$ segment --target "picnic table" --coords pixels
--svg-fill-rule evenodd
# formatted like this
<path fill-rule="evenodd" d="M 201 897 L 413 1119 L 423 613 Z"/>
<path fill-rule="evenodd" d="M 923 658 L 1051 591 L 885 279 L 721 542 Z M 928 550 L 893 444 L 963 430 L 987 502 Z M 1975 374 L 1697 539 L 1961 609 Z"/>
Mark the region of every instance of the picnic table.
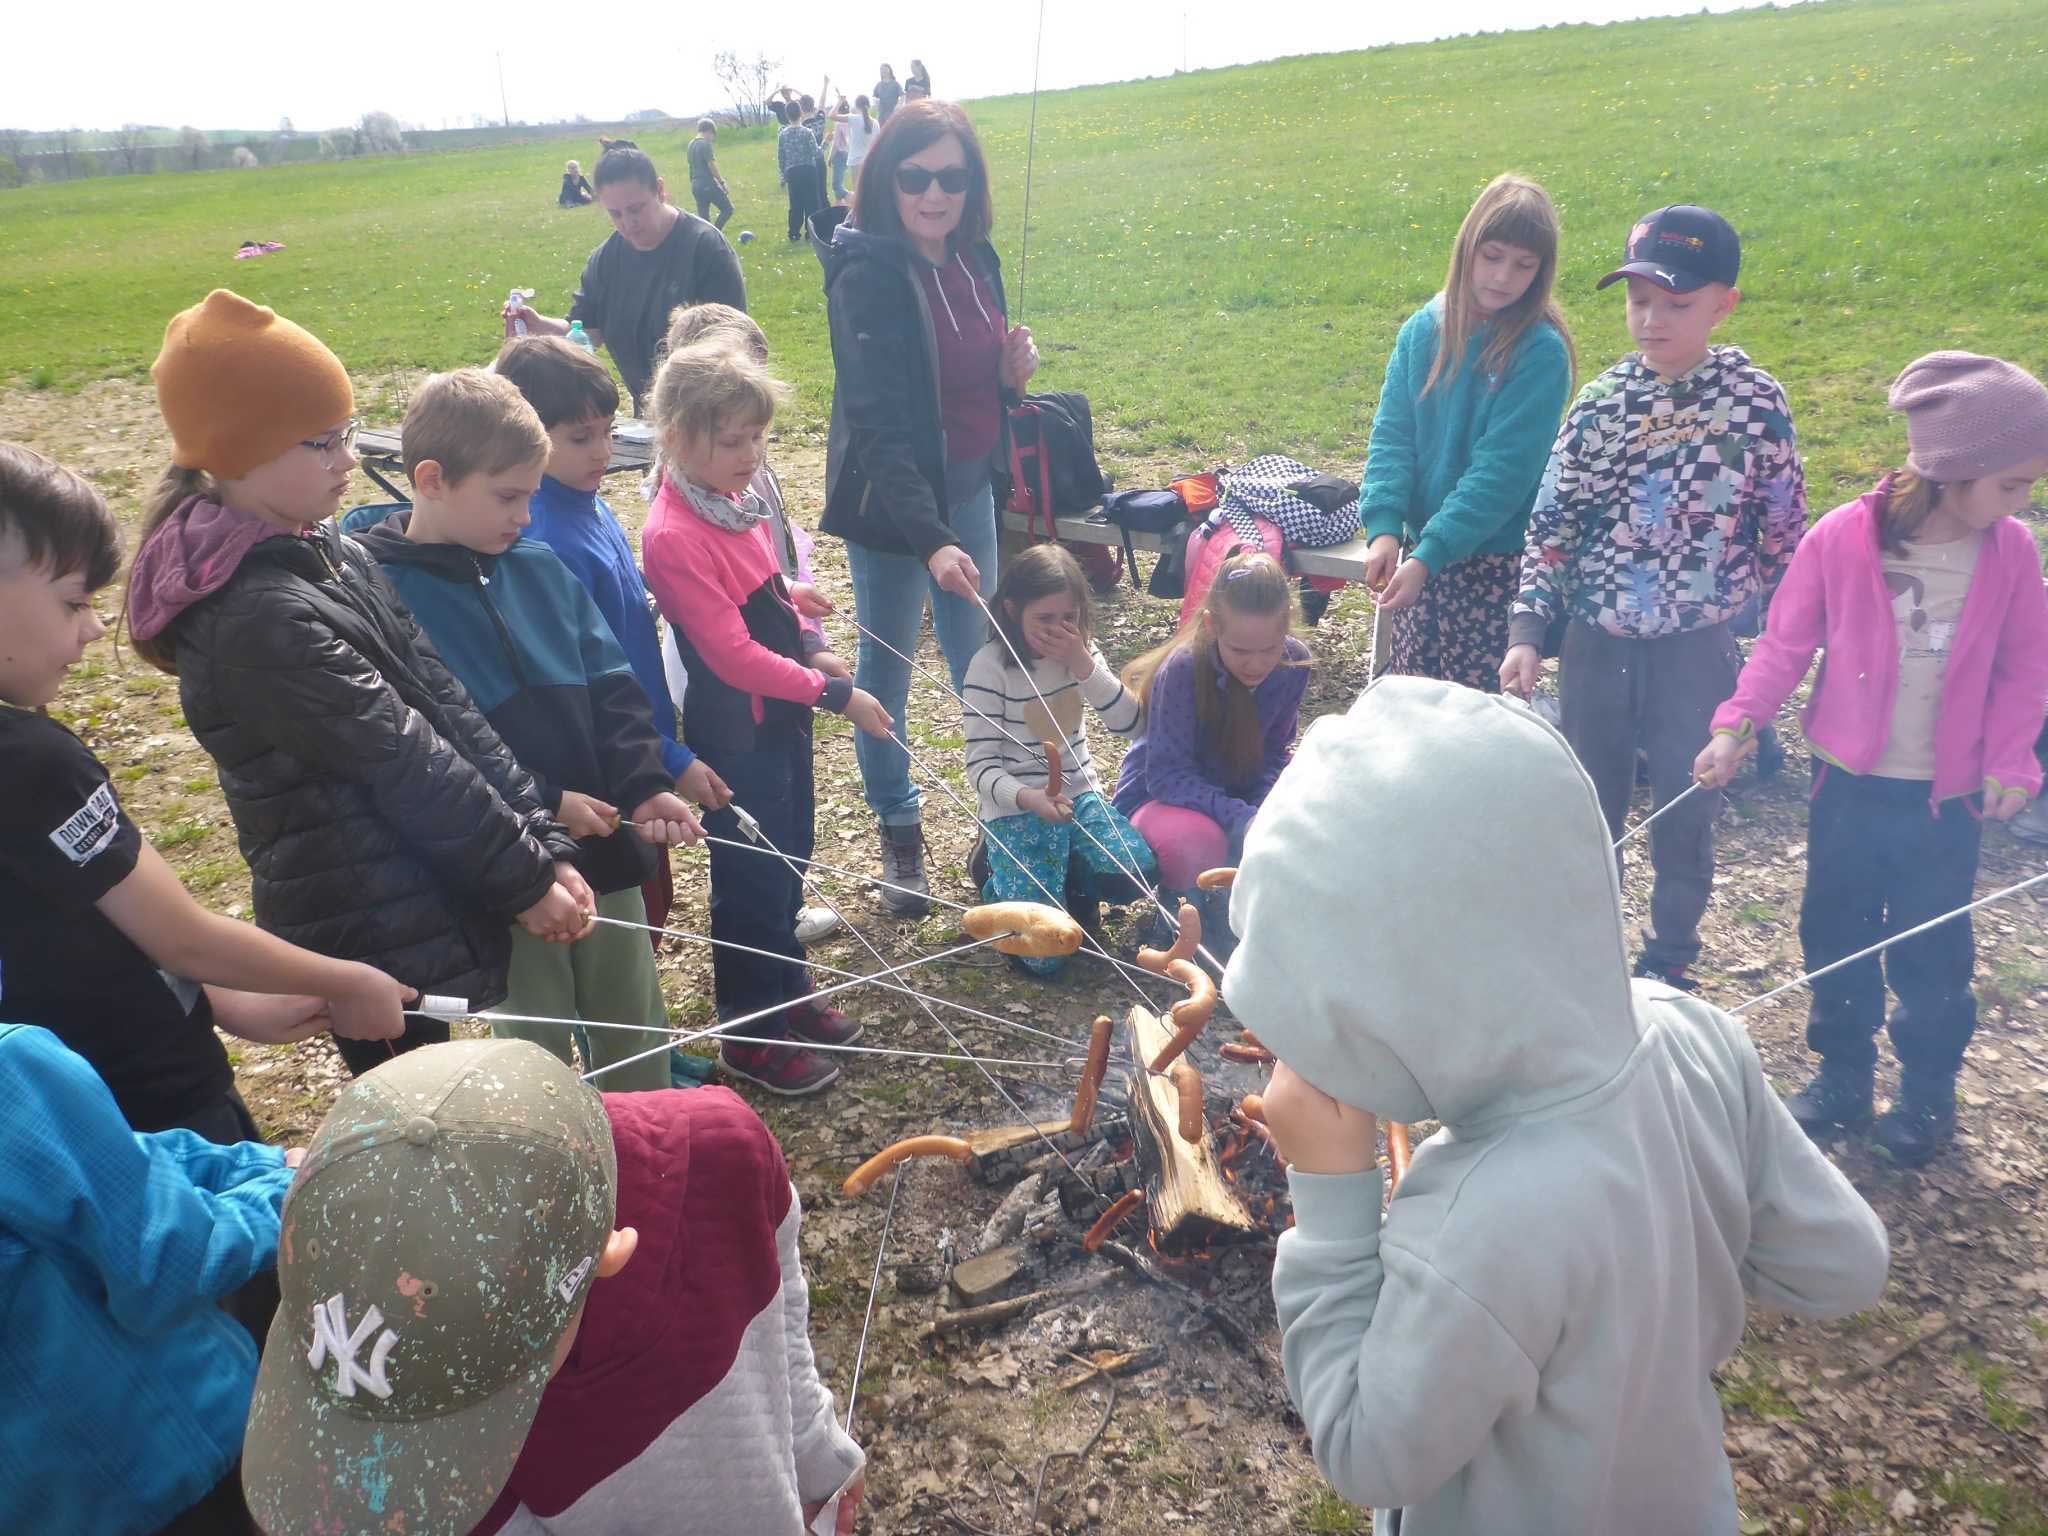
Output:
<path fill-rule="evenodd" d="M 1288 548 L 1286 564 L 1294 574 L 1359 581 L 1363 579 L 1369 542 L 1362 536 L 1341 544 L 1318 548 Z M 1059 539 L 1095 544 L 1121 546 L 1125 536 L 1122 530 L 1102 516 L 1099 510 L 1090 514 L 1054 517 L 1053 525 Z M 1011 536 L 1030 536 L 1043 525 L 1024 513 L 1005 512 L 1002 521 L 1004 531 Z M 1168 547 L 1162 535 L 1135 531 L 1128 536 L 1134 549 L 1158 552 Z"/>
<path fill-rule="evenodd" d="M 386 476 L 403 473 L 402 438 L 400 429 L 366 428 L 358 430 L 354 450 L 363 472 L 396 501 L 410 502 L 410 494 Z M 620 437 L 615 430 L 611 440 L 611 456 L 605 473 L 609 475 L 629 470 L 644 471 L 652 466 L 654 455 L 653 442 Z"/>

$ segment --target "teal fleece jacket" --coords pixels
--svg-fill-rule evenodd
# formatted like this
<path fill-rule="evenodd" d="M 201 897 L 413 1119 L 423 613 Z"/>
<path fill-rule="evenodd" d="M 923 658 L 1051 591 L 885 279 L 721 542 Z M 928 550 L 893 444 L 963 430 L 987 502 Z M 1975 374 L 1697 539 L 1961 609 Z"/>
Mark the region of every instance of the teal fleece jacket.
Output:
<path fill-rule="evenodd" d="M 1290 1174 L 1296 1225 L 1280 1238 L 1273 1279 L 1285 1374 L 1324 1473 L 1344 1497 L 1403 1514 L 1401 1536 L 1521 1532 L 1579 1536 L 1731 1536 L 1738 1518 L 1712 1369 L 1739 1346 L 1747 1297 L 1798 1316 L 1844 1316 L 1881 1299 L 1889 1256 L 1881 1221 L 1789 1117 L 1737 1018 L 1663 984 L 1631 980 L 1613 856 L 1594 788 L 1560 734 L 1516 703 L 1444 683 L 1395 676 L 1311 728 L 1251 827 L 1230 910 L 1240 940 L 1222 989 L 1235 1015 L 1308 1082 L 1339 1100 L 1400 1122 L 1438 1120 L 1382 1218 L 1382 1176 Z M 1512 807 L 1484 832 L 1446 843 L 1440 829 L 1469 823 L 1473 806 Z M 1369 945 L 1352 942 L 1358 891 L 1381 892 Z M 1373 804 L 1403 807 L 1393 822 L 1357 814 Z"/>
<path fill-rule="evenodd" d="M 1570 394 L 1572 366 L 1564 340 L 1548 322 L 1537 322 L 1517 344 L 1504 377 L 1489 376 L 1481 362 L 1487 332 L 1472 337 L 1455 379 L 1423 395 L 1423 387 L 1440 346 L 1441 294 L 1403 324 L 1390 359 L 1372 428 L 1360 499 L 1360 522 L 1368 539 L 1391 533 L 1404 539 L 1431 575 L 1476 554 L 1521 554 L 1530 513 Z"/>

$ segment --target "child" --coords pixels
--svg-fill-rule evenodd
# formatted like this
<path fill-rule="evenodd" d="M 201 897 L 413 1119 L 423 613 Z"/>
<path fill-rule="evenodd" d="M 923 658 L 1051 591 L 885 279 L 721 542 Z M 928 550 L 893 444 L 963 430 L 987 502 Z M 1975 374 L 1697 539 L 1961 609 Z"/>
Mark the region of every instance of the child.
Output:
<path fill-rule="evenodd" d="M 715 157 L 716 124 L 710 117 L 703 117 L 696 124 L 696 137 L 688 144 L 687 155 L 690 183 L 698 217 L 708 219 L 711 207 L 720 210 L 713 226 L 722 230 L 733 212 L 727 185 L 717 167 Z"/>
<path fill-rule="evenodd" d="M 509 920 L 568 941 L 584 932 L 591 895 L 571 864 L 575 842 L 552 828 L 529 774 L 520 768 L 361 548 L 328 525 L 354 468 L 351 384 L 335 355 L 302 328 L 224 289 L 171 320 L 154 372 L 160 408 L 173 437 L 173 461 L 148 510 L 127 596 L 130 635 L 143 658 L 178 676 L 185 719 L 213 759 L 251 871 L 254 912 L 260 926 L 319 952 L 362 959 L 399 974 L 413 987 L 489 1007 L 505 996 Z M 389 1057 L 388 1042 L 336 1041 L 354 1072 Z M 447 1036 L 446 1024 L 412 1018 L 399 1048 Z"/>
<path fill-rule="evenodd" d="M 130 1126 L 147 1132 L 179 1126 L 222 1144 L 262 1138 L 234 1086 L 233 1072 L 213 1025 L 246 1039 L 283 1044 L 329 1027 L 378 1051 L 403 1028 L 400 1010 L 412 991 L 366 965 L 319 956 L 200 907 L 129 819 L 103 765 L 76 736 L 41 711 L 56 698 L 66 671 L 105 630 L 91 602 L 119 568 L 116 522 L 99 493 L 80 477 L 28 449 L 0 442 L 0 760 L 8 765 L 9 794 L 0 798 L 0 1017 L 50 1029 L 98 1071 Z"/>
<path fill-rule="evenodd" d="M 8 1406 L 0 1418 L 0 1528 L 11 1532 L 182 1533 L 198 1536 L 251 1530 L 236 1469 L 257 1368 L 257 1342 L 220 1304 L 238 1288 L 268 1273 L 275 1259 L 282 1202 L 298 1155 L 249 1142 L 222 1148 L 184 1129 L 136 1134 L 91 1066 L 42 1029 L 7 1023 L 0 1029 L 0 1291 L 8 1300 L 0 1367 L 8 1383 Z M 142 1021 L 123 1011 L 115 1019 L 131 1029 Z"/>
<path fill-rule="evenodd" d="M 992 607 L 1001 630 L 970 659 L 962 692 L 967 771 L 976 793 L 988 868 L 981 890 L 986 900 L 1056 901 L 1065 892 L 1086 927 L 1094 927 L 1098 902 L 1143 900 L 1158 864 L 1144 838 L 1104 797 L 1091 760 L 1084 704 L 1115 734 L 1128 737 L 1139 721 L 1141 708 L 1094 646 L 1087 579 L 1072 554 L 1056 543 L 1032 544 L 1005 567 Z M 1024 970 L 1044 977 L 1060 970 L 1066 957 L 1011 957 Z M 1051 794 L 1046 744 L 1057 750 L 1065 781 L 1059 795 Z M 1069 886 L 1069 860 L 1078 862 L 1078 880 Z M 1148 883 L 1132 888 L 1138 874 Z"/>
<path fill-rule="evenodd" d="M 822 204 L 821 155 L 817 138 L 805 124 L 794 99 L 769 102 L 785 125 L 777 136 L 777 152 L 779 175 L 788 197 L 788 240 L 793 243 L 803 238 L 804 220 Z"/>
<path fill-rule="evenodd" d="M 494 371 L 508 378 L 538 414 L 550 441 L 547 469 L 530 504 L 525 541 L 546 545 L 580 582 L 625 653 L 644 692 L 677 795 L 714 810 L 731 796 L 724 782 L 679 741 L 675 711 L 666 686 L 659 636 L 645 585 L 629 539 L 599 491 L 610 462 L 611 424 L 621 399 L 610 371 L 589 352 L 558 337 L 533 335 L 507 341 L 494 363 Z M 666 856 L 655 859 L 654 873 L 641 890 L 648 924 L 666 927 L 673 897 L 672 868 Z"/>
<path fill-rule="evenodd" d="M 1235 864 L 1255 815 L 1290 759 L 1301 704 L 1309 678 L 1310 651 L 1292 635 L 1293 591 L 1285 571 L 1269 554 L 1234 555 L 1220 567 L 1197 616 L 1170 642 L 1127 666 L 1123 679 L 1144 710 L 1144 726 L 1123 761 L 1114 803 L 1157 852 L 1164 905 L 1175 911 L 1183 899 L 1205 909 L 1204 946 L 1223 958 L 1232 944 L 1227 892 L 1200 892 L 1194 878 L 1207 868 Z"/>
<path fill-rule="evenodd" d="M 852 675 L 843 662 L 832 653 L 818 616 L 832 610 L 817 589 L 811 565 L 814 543 L 808 531 L 787 516 L 781 485 L 765 454 L 748 488 L 767 512 L 765 525 L 780 569 L 798 606 L 802 626 L 801 659 L 831 676 Z M 679 306 L 672 312 L 662 356 L 707 338 L 722 337 L 725 344 L 739 347 L 765 368 L 770 355 L 764 331 L 745 311 L 716 301 Z M 660 655 L 674 709 L 680 718 L 687 690 L 687 675 L 672 627 Z M 804 945 L 822 938 L 840 925 L 839 915 L 829 907 L 807 905 L 800 910 L 795 933 Z M 644 491 L 650 501 L 659 494 L 664 467 L 658 461 Z"/>
<path fill-rule="evenodd" d="M 1560 431 L 1531 520 L 1499 683 L 1524 698 L 1534 689 L 1547 629 L 1563 617 L 1562 729 L 1597 785 L 1613 839 L 1621 837 L 1634 783 L 1638 746 L 1646 750 L 1654 802 L 1661 808 L 1693 786 L 1693 759 L 1715 709 L 1733 690 L 1740 657 L 1728 627 L 1758 593 L 1776 585 L 1806 525 L 1805 487 L 1789 408 L 1779 384 L 1733 346 L 1710 347 L 1710 334 L 1739 302 L 1740 242 L 1733 227 L 1711 210 L 1680 204 L 1650 213 L 1631 231 L 1625 262 L 1598 285 L 1627 280 L 1627 322 L 1639 348 L 1584 388 Z M 1654 875 L 1651 920 L 1635 971 L 1688 989 L 1713 876 L 1714 825 L 1722 798 L 1718 791 L 1695 793 L 1659 819 L 1649 834 Z"/>
<path fill-rule="evenodd" d="M 1374 416 L 1359 513 L 1370 545 L 1365 578 L 1391 622 L 1392 672 L 1451 680 L 1484 691 L 1497 691 L 1528 517 L 1571 386 L 1576 364 L 1570 334 L 1552 293 L 1558 261 L 1558 222 L 1549 198 L 1537 183 L 1511 173 L 1494 179 L 1476 201 L 1457 233 L 1443 290 L 1403 324 Z"/>
<path fill-rule="evenodd" d="M 664 1532 L 681 1536 L 797 1532 L 837 1496 L 839 1532 L 851 1536 L 865 1457 L 839 1426 L 810 1349 L 798 1201 L 777 1144 L 758 1118 L 728 1089 L 601 1096 L 529 1042 L 462 1041 L 411 1054 L 348 1085 L 315 1136 L 288 1200 L 280 1275 L 287 1300 L 272 1331 L 249 1418 L 243 1472 L 251 1509 L 273 1536 L 315 1528 L 329 1536 L 393 1532 Z"/>
<path fill-rule="evenodd" d="M 1774 597 L 1766 629 L 1694 768 L 1703 782 L 1721 786 L 1805 676 L 1817 647 L 1827 658 L 1802 720 L 1815 759 L 1800 932 L 1808 971 L 1970 903 L 1977 873 L 1981 817 L 2008 823 L 2043 786 L 2033 748 L 2048 695 L 2048 612 L 2033 535 L 2017 518 L 2048 466 L 2048 388 L 2012 363 L 1950 350 L 1911 363 L 1891 386 L 1889 405 L 1905 414 L 1910 451 L 1904 468 L 1815 523 Z M 1872 1134 L 1897 1163 L 1923 1165 L 1953 1138 L 1957 1073 L 1975 1025 L 1973 926 L 1966 915 L 1907 941 L 1813 982 L 1806 1042 L 1822 1058 L 1818 1074 L 1786 1107 L 1816 1140 L 1870 1122 L 1877 1032 L 1885 1022 L 1885 983 L 1898 995 L 1889 1030 L 1903 1069 L 1901 1092 Z"/>
<path fill-rule="evenodd" d="M 747 355 L 712 338 L 672 353 L 656 379 L 651 412 L 667 469 L 643 533 L 643 550 L 653 595 L 675 635 L 688 676 L 683 737 L 733 788 L 734 804 L 751 815 L 766 846 L 793 861 L 808 860 L 813 850 L 812 709 L 838 711 L 870 735 L 885 736 L 892 722 L 871 695 L 853 687 L 842 663 L 830 671 L 802 660 L 800 617 L 765 530 L 766 512 L 749 490 L 783 388 Z M 759 850 L 729 846 L 748 835 L 731 806 L 706 816 L 707 828 L 726 841 L 711 848 L 711 937 L 770 951 L 780 959 L 720 947 L 713 954 L 716 1006 L 726 1020 L 785 1002 L 792 1006 L 746 1026 L 751 1036 L 845 1046 L 859 1037 L 861 1026 L 836 1009 L 807 1000 L 810 988 L 794 926 L 803 889 L 797 866 Z M 829 1087 L 840 1069 L 818 1053 L 793 1045 L 723 1043 L 719 1058 L 728 1072 L 783 1096 L 801 1096 Z"/>
<path fill-rule="evenodd" d="M 406 470 L 414 488 L 415 506 L 359 536 L 505 744 L 534 777 L 541 803 L 581 843 L 575 861 L 607 923 L 570 947 L 513 928 L 506 1012 L 665 1031 L 668 1021 L 652 950 L 638 929 L 648 922 L 640 888 L 672 843 L 698 841 L 702 828 L 676 795 L 646 694 L 594 602 L 549 547 L 520 537 L 550 452 L 550 436 L 513 383 L 497 374 L 471 369 L 429 378 L 414 395 L 402 429 Z M 588 1031 L 587 1055 L 609 1091 L 664 1089 L 671 1081 L 660 1034 L 598 1027 Z M 493 1033 L 533 1040 L 571 1061 L 569 1024 L 501 1021 Z M 634 827 L 617 825 L 622 807 Z"/>
<path fill-rule="evenodd" d="M 1746 1300 L 1805 1317 L 1842 1317 L 1881 1299 L 1889 1256 L 1883 1224 L 1780 1106 L 1740 1021 L 1671 987 L 1630 981 L 1615 865 L 1595 788 L 1558 732 L 1521 707 L 1449 684 L 1397 677 L 1378 683 L 1345 715 L 1318 720 L 1252 830 L 1233 895 L 1241 942 L 1223 982 L 1230 1008 L 1282 1061 L 1264 1096 L 1266 1121 L 1290 1169 L 1295 1225 L 1280 1238 L 1273 1277 L 1285 1375 L 1322 1469 L 1342 1496 L 1382 1508 L 1374 1528 L 1441 1533 L 1568 1532 L 1583 1536 L 1735 1530 L 1738 1511 L 1711 1371 L 1740 1345 Z M 1443 1123 L 1419 1149 L 1383 1218 L 1375 1118 Z M 1484 807 L 1510 807 L 1477 837 L 1446 836 Z M 1378 892 L 1369 944 L 1357 942 L 1361 892 Z M 1489 936 L 1480 946 L 1445 944 L 1453 928 Z"/>

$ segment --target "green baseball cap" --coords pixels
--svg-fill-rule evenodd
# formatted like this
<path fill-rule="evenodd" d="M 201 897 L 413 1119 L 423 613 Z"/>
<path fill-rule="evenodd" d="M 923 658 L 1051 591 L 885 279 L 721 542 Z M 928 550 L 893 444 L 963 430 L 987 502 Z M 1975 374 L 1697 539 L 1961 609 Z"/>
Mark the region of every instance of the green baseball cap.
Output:
<path fill-rule="evenodd" d="M 617 1173 L 610 1126 L 599 1095 L 545 1048 L 518 1040 L 473 1040 L 430 1046 L 399 1055 L 345 1087 L 313 1139 L 283 1206 L 278 1255 L 282 1299 L 268 1336 L 245 1439 L 241 1474 L 250 1509 L 271 1536 L 403 1532 L 410 1536 L 463 1536 L 485 1515 L 508 1479 L 550 1376 L 555 1348 L 586 1297 L 614 1219 Z"/>

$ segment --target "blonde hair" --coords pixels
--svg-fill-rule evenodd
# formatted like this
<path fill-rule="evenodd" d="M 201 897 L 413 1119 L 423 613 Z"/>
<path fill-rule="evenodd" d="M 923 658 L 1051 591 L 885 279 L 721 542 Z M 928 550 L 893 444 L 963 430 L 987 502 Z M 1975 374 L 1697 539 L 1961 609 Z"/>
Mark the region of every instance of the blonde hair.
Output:
<path fill-rule="evenodd" d="M 651 392 L 649 410 L 666 464 L 679 463 L 690 443 L 716 434 L 726 423 L 765 424 L 771 422 L 790 391 L 752 357 L 715 335 L 674 351 L 662 365 Z"/>
<path fill-rule="evenodd" d="M 1901 468 L 1885 478 L 1878 488 L 1882 498 L 1877 509 L 1880 542 L 1886 552 L 1896 555 L 1904 554 L 1904 544 L 1914 536 L 1937 507 L 1946 489 L 1970 485 L 1971 481 L 1945 482 L 1930 481 L 1909 468 Z"/>
<path fill-rule="evenodd" d="M 1245 784 L 1255 777 L 1264 759 L 1264 737 L 1253 692 L 1219 663 L 1213 634 L 1221 615 L 1264 617 L 1284 616 L 1290 634 L 1294 619 L 1294 589 L 1285 571 L 1273 557 L 1259 550 L 1230 556 L 1217 570 L 1199 609 L 1188 618 L 1173 639 L 1132 661 L 1123 671 L 1123 682 L 1149 718 L 1153 687 L 1161 668 L 1180 651 L 1191 652 L 1199 737 L 1213 744 L 1229 784 Z M 1282 659 L 1282 666 L 1305 665 L 1291 658 Z"/>
<path fill-rule="evenodd" d="M 495 474 L 548 457 L 551 442 L 536 410 L 509 378 L 478 367 L 430 376 L 415 393 L 402 423 L 403 468 L 410 479 L 423 461 L 437 461 L 447 484 L 455 484 L 474 473 Z"/>
<path fill-rule="evenodd" d="M 657 370 L 668 354 L 713 336 L 722 334 L 751 355 L 756 362 L 766 365 L 769 358 L 768 341 L 760 326 L 743 310 L 717 301 L 678 305 L 670 314 L 667 330 L 656 359 Z"/>
<path fill-rule="evenodd" d="M 1447 386 L 1456 378 L 1473 335 L 1483 329 L 1490 333 L 1480 361 L 1497 386 L 1523 336 L 1540 321 L 1550 323 L 1565 344 L 1575 385 L 1576 351 L 1568 325 L 1553 296 L 1559 256 L 1560 231 L 1556 212 L 1543 187 L 1525 176 L 1505 172 L 1488 184 L 1467 214 L 1455 240 L 1443 289 L 1438 349 L 1420 393 L 1425 396 L 1440 383 Z M 1475 316 L 1471 293 L 1472 271 L 1480 246 L 1491 241 L 1524 249 L 1539 257 L 1539 268 L 1521 298 L 1499 314 L 1482 318 Z"/>

